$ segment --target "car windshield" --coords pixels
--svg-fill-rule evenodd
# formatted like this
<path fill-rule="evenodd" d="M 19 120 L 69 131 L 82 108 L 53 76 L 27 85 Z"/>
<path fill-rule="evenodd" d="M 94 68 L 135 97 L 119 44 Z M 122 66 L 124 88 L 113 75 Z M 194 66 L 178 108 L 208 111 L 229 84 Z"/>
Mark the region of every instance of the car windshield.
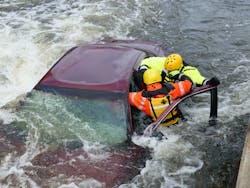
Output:
<path fill-rule="evenodd" d="M 39 133 L 43 143 L 51 142 L 54 140 L 61 143 L 73 140 L 77 140 L 81 142 L 93 142 L 113 145 L 121 143 L 127 140 L 127 126 L 128 124 L 125 101 L 119 98 L 113 99 L 99 99 L 93 98 L 89 99 L 74 97 L 67 97 L 60 95 L 56 95 L 34 90 L 20 107 L 17 114 L 21 118 L 26 118 L 24 122 L 30 122 L 29 124 L 35 126 Z"/>

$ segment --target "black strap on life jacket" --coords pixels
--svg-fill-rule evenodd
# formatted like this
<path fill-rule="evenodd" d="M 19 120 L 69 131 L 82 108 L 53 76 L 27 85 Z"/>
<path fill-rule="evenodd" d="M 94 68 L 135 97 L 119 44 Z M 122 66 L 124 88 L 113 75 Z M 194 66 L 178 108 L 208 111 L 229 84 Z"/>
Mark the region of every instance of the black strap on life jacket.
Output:
<path fill-rule="evenodd" d="M 181 73 L 186 66 L 190 66 L 188 63 L 183 60 L 183 65 L 181 69 L 180 70 Z"/>
<path fill-rule="evenodd" d="M 148 98 L 149 98 L 151 108 L 155 118 L 156 119 L 158 118 L 155 112 L 154 107 L 153 107 L 151 98 L 154 96 L 161 94 L 162 94 L 166 95 L 168 100 L 168 104 L 170 104 L 171 100 L 170 102 L 170 96 L 168 95 L 171 90 L 176 89 L 171 84 L 167 83 L 162 83 L 162 88 L 154 91 L 145 91 L 145 89 L 142 93 L 142 96 Z M 175 118 L 179 117 L 179 114 L 178 113 L 174 115 L 172 111 L 170 112 L 171 114 L 171 118 L 169 118 L 163 121 L 163 123 L 166 123 L 170 121 L 175 119 Z"/>
<path fill-rule="evenodd" d="M 152 104 L 151 97 L 149 99 L 151 108 L 155 117 L 156 120 L 158 118 L 155 112 L 154 108 Z"/>
<path fill-rule="evenodd" d="M 179 117 L 179 114 L 178 113 L 174 115 L 171 115 L 173 116 L 169 118 L 164 120 L 164 121 L 161 122 L 163 123 L 168 123 L 170 121 L 174 120 L 174 119 Z"/>
<path fill-rule="evenodd" d="M 173 120 L 175 119 L 172 109 L 171 112 L 170 112 L 172 117 L 168 119 Z M 169 105 L 170 105 L 170 96 L 168 95 L 167 97 Z"/>
<path fill-rule="evenodd" d="M 195 68 L 192 66 L 191 66 L 185 62 L 183 60 L 183 65 L 181 69 L 180 70 L 181 74 L 183 70 L 183 69 L 187 67 L 190 67 L 184 71 L 190 70 L 194 70 Z"/>
<path fill-rule="evenodd" d="M 142 93 L 142 96 L 148 98 L 161 94 L 168 95 L 168 94 L 171 90 L 175 89 L 174 86 L 170 85 L 172 84 L 166 83 L 162 83 L 162 88 L 158 89 L 159 90 L 149 91 L 145 91 L 145 89 Z"/>
<path fill-rule="evenodd" d="M 180 116 L 179 111 L 178 109 L 177 114 L 173 114 L 172 110 L 170 113 L 171 113 L 171 117 L 162 121 L 162 123 L 168 123 L 170 121 L 174 120 L 174 119 L 179 117 Z M 153 106 L 151 100 L 151 96 L 149 100 L 150 100 L 150 102 L 151 108 L 153 112 L 155 119 L 157 119 L 158 118 L 156 114 Z M 169 105 L 170 103 L 170 96 L 168 96 L 167 98 L 168 100 Z"/>
<path fill-rule="evenodd" d="M 164 81 L 166 77 L 166 72 L 162 71 L 161 73 L 162 81 Z"/>
<path fill-rule="evenodd" d="M 167 123 L 172 120 L 173 120 L 178 117 L 179 117 L 179 113 L 177 111 L 177 114 L 173 114 L 172 110 L 170 113 L 171 113 L 171 117 L 167 119 L 166 118 L 163 122 L 162 120 L 162 123 Z M 158 118 L 156 114 L 153 106 L 152 103 L 151 96 L 149 99 L 151 108 L 154 116 L 156 120 Z M 170 97 L 168 94 L 167 99 L 168 99 L 168 103 L 170 106 Z"/>
<path fill-rule="evenodd" d="M 182 66 L 180 70 L 180 72 L 182 72 L 185 66 Z"/>

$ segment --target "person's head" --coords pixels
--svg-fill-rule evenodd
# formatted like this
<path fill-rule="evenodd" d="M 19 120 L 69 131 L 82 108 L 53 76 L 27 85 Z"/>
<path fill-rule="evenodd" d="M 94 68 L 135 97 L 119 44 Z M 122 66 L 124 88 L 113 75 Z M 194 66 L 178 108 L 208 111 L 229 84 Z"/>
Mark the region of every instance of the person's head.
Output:
<path fill-rule="evenodd" d="M 143 81 L 146 85 L 147 86 L 147 90 L 154 90 L 159 88 L 160 86 L 161 88 L 161 83 L 162 79 L 161 74 L 158 70 L 152 69 L 148 69 L 144 72 L 143 77 Z"/>
<path fill-rule="evenodd" d="M 179 70 L 183 65 L 183 61 L 181 55 L 177 54 L 172 54 L 168 56 L 167 57 L 165 61 L 165 69 L 170 72 L 175 70 Z"/>

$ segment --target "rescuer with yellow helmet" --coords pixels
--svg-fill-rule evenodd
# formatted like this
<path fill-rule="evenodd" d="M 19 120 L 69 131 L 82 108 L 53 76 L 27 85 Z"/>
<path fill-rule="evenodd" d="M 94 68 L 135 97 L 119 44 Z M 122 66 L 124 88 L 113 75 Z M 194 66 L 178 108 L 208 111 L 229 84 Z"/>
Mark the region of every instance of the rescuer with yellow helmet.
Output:
<path fill-rule="evenodd" d="M 134 106 L 145 113 L 147 115 L 151 117 L 154 122 L 159 116 L 169 105 L 171 101 L 189 93 L 192 87 L 192 81 L 186 80 L 174 83 L 163 83 L 162 80 L 161 71 L 157 70 L 150 68 L 152 69 L 146 69 L 143 74 L 143 81 L 146 85 L 146 89 L 138 92 L 129 92 L 129 101 L 131 106 Z M 161 125 L 166 126 L 170 125 L 175 124 L 179 121 L 179 116 L 177 108 L 174 108 L 169 115 L 167 115 Z"/>
<path fill-rule="evenodd" d="M 210 84 L 214 84 L 216 85 L 220 83 L 218 79 L 215 77 L 210 78 L 212 79 L 207 79 L 203 76 L 201 74 L 198 69 L 192 66 L 187 65 L 183 60 L 180 54 L 174 53 L 175 54 L 171 54 L 165 59 L 164 66 L 165 70 L 162 75 L 163 77 L 164 82 L 172 82 L 177 80 L 181 80 L 184 75 L 188 77 L 192 80 L 192 82 L 198 86 Z"/>
<path fill-rule="evenodd" d="M 154 69 L 160 71 L 158 72 L 162 72 L 164 69 L 164 68 L 166 57 L 149 57 L 144 59 L 143 59 L 139 65 L 138 70 L 135 72 L 134 77 L 136 82 L 140 89 L 143 89 L 145 86 L 143 82 L 143 76 L 144 72 L 148 69 Z"/>
<path fill-rule="evenodd" d="M 140 70 L 147 69 L 153 69 L 157 70 L 161 72 L 164 68 L 166 59 L 166 57 L 150 57 L 143 59 L 140 64 L 138 69 Z"/>

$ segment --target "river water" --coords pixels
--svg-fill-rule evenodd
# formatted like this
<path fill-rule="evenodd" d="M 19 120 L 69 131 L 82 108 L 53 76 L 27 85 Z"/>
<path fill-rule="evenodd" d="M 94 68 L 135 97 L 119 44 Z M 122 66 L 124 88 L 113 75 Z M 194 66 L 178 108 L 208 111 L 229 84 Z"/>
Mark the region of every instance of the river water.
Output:
<path fill-rule="evenodd" d="M 0 0 L 0 45 L 1 49 L 0 58 L 0 115 L 0 187 L 105 187 L 105 185 L 93 179 L 83 181 L 84 177 L 75 175 L 68 177 L 60 175 L 51 177 L 43 175 L 44 179 L 40 179 L 33 174 L 35 165 L 42 163 L 37 156 L 47 149 L 55 145 L 73 137 L 81 127 L 75 127 L 79 120 L 74 118 L 69 114 L 60 127 L 54 126 L 59 119 L 56 115 L 65 105 L 64 99 L 58 98 L 48 106 L 41 105 L 42 101 L 47 100 L 54 97 L 37 96 L 29 99 L 26 106 L 20 108 L 20 103 L 59 57 L 68 49 L 78 44 L 93 43 L 102 39 L 133 39 L 148 40 L 162 43 L 168 47 L 166 54 L 177 52 L 183 56 L 186 62 L 198 67 L 204 76 L 208 77 L 217 76 L 222 83 L 218 88 L 219 104 L 217 125 L 212 127 L 208 126 L 209 109 L 208 94 L 203 94 L 188 101 L 181 106 L 188 120 L 170 128 L 161 129 L 168 138 L 160 141 L 154 138 L 146 139 L 135 135 L 131 138 L 135 144 L 149 147 L 151 156 L 134 176 L 116 186 L 121 188 L 170 187 L 177 188 L 196 187 L 227 188 L 235 186 L 242 149 L 250 112 L 250 44 L 250 4 L 248 0 L 213 0 L 209 1 L 195 0 L 143 0 L 126 0 L 122 2 L 111 0 L 17 0 Z M 95 148 L 100 148 L 104 146 L 84 143 L 90 153 Z M 69 126 L 72 134 L 64 133 L 60 128 Z M 106 157 L 104 153 L 92 153 L 97 159 Z M 47 136 L 44 130 L 48 128 L 51 134 Z M 46 161 L 49 167 L 51 161 Z"/>

